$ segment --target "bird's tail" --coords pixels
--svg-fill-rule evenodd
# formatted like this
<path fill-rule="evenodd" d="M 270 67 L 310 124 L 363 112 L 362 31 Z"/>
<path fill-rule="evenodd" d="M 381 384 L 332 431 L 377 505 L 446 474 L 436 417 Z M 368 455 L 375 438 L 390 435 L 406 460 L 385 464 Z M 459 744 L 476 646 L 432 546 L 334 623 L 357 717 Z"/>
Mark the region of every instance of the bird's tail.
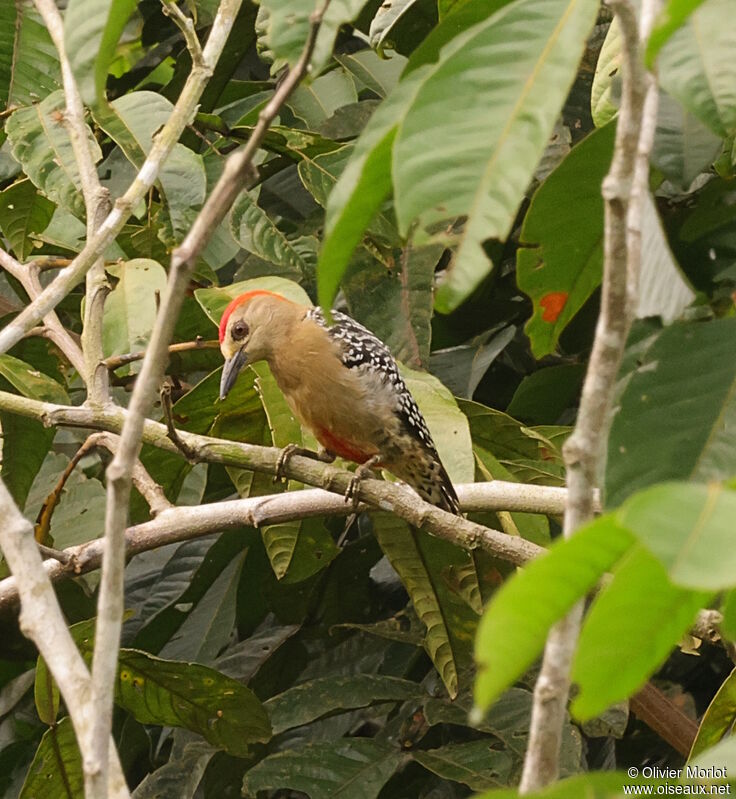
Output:
<path fill-rule="evenodd" d="M 453 514 L 460 515 L 459 501 L 453 485 L 447 472 L 436 453 L 425 451 L 420 458 L 413 458 L 410 463 L 386 465 L 394 474 L 413 488 L 424 500 Z"/>

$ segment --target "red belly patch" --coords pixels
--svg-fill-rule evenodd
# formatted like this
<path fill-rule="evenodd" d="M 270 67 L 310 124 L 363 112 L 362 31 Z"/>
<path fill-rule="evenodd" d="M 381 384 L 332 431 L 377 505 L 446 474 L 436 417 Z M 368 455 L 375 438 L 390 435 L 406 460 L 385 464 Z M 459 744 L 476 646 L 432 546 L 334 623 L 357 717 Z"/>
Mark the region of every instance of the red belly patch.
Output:
<path fill-rule="evenodd" d="M 327 449 L 335 453 L 340 457 L 361 464 L 365 463 L 374 453 L 366 453 L 358 448 L 350 442 L 336 436 L 326 429 L 320 428 L 315 432 L 320 443 Z"/>

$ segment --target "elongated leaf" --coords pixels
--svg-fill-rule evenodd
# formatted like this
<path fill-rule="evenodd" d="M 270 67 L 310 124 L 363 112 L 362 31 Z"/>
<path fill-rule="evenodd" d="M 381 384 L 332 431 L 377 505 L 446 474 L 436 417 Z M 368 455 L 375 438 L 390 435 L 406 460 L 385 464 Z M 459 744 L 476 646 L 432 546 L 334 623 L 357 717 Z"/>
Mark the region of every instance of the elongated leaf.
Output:
<path fill-rule="evenodd" d="M 533 799 L 619 799 L 622 795 L 622 786 L 632 786 L 631 795 L 635 794 L 633 788 L 650 788 L 652 795 L 656 795 L 656 789 L 660 781 L 637 777 L 634 786 L 632 778 L 622 771 L 605 771 L 588 773 L 571 777 L 548 786 L 538 791 L 531 792 L 525 795 Z M 516 788 L 493 791 L 476 796 L 475 799 L 518 799 L 518 792 Z M 646 795 L 643 790 L 640 795 Z"/>
<path fill-rule="evenodd" d="M 510 580 L 494 595 L 481 621 L 476 640 L 476 658 L 479 669 L 475 687 L 475 703 L 482 710 L 486 710 L 533 662 L 542 650 L 549 628 L 592 588 L 600 578 L 626 551 L 633 543 L 632 535 L 609 515 L 601 517 L 581 530 L 573 537 L 553 545 L 548 554 L 528 565 Z"/>
<path fill-rule="evenodd" d="M 451 744 L 435 749 L 415 751 L 413 756 L 417 762 L 443 779 L 463 783 L 474 790 L 482 790 L 509 784 L 513 760 L 508 752 L 497 749 L 494 739 L 483 740 Z"/>
<path fill-rule="evenodd" d="M 6 379 L 19 393 L 26 397 L 37 400 L 61 404 L 69 404 L 69 398 L 64 388 L 54 379 L 38 371 L 23 361 L 10 355 L 2 354 L 0 358 L 0 375 Z"/>
<path fill-rule="evenodd" d="M 736 473 L 736 442 L 729 432 L 736 416 L 736 367 L 732 354 L 736 349 L 736 320 L 728 318 L 705 323 L 678 324 L 656 333 L 643 342 L 631 345 L 631 366 L 611 431 L 606 478 L 606 501 L 609 507 L 616 507 L 628 496 L 643 487 L 667 480 L 692 479 L 700 481 L 725 479 Z"/>
<path fill-rule="evenodd" d="M 389 58 L 382 58 L 370 50 L 363 50 L 356 53 L 346 54 L 338 54 L 334 57 L 346 68 L 358 82 L 382 98 L 386 97 L 396 85 L 408 59 L 398 54 L 394 54 Z"/>
<path fill-rule="evenodd" d="M 425 646 L 450 696 L 454 697 L 458 690 L 458 652 L 454 649 L 449 626 L 438 595 L 438 589 L 422 557 L 417 541 L 418 532 L 412 530 L 400 519 L 381 514 L 374 517 L 374 531 L 379 544 L 400 577 L 409 594 L 417 614 L 427 628 Z"/>
<path fill-rule="evenodd" d="M 30 180 L 22 180 L 0 192 L 0 229 L 9 242 L 18 260 L 25 262 L 34 249 L 33 234 L 43 231 L 51 220 L 55 208 L 54 204 L 40 194 Z"/>
<path fill-rule="evenodd" d="M 308 745 L 300 749 L 282 751 L 267 757 L 246 773 L 243 785 L 243 796 L 254 797 L 258 791 L 290 788 L 307 794 L 312 799 L 375 799 L 384 785 L 405 759 L 405 755 L 389 745 L 365 738 L 349 738 Z"/>
<path fill-rule="evenodd" d="M 134 0 L 75 0 L 70 0 L 66 10 L 64 21 L 65 43 L 71 66 L 76 78 L 83 101 L 89 105 L 95 105 L 103 100 L 108 68 L 115 56 L 115 50 L 121 34 L 136 5 Z"/>
<path fill-rule="evenodd" d="M 162 294 L 166 288 L 167 278 L 164 268 L 158 263 L 149 259 L 135 259 L 123 264 L 109 267 L 108 271 L 119 279 L 117 284 L 106 300 L 103 319 L 103 349 L 106 356 L 134 352 L 145 349 L 151 334 L 157 311 L 156 292 Z M 121 374 L 134 373 L 140 370 L 140 363 L 134 363 L 129 368 L 119 370 Z"/>
<path fill-rule="evenodd" d="M 139 783 L 132 795 L 132 799 L 194 799 L 195 793 L 209 763 L 215 753 L 213 747 L 202 740 L 188 742 L 180 751 L 172 752 L 171 759 L 162 766 L 151 772 Z"/>
<path fill-rule="evenodd" d="M 81 217 L 84 213 L 84 202 L 79 188 L 81 181 L 64 117 L 65 101 L 62 91 L 55 91 L 39 103 L 29 108 L 20 108 L 11 115 L 6 123 L 6 130 L 14 156 L 23 166 L 26 173 L 33 182 L 49 199 Z M 95 162 L 101 159 L 101 151 L 91 132 L 87 129 L 90 153 Z"/>
<path fill-rule="evenodd" d="M 605 126 L 617 113 L 619 105 L 619 89 L 621 82 L 621 37 L 620 28 L 617 17 L 614 17 L 609 28 L 598 58 L 591 91 L 591 113 L 595 126 L 599 128 Z"/>
<path fill-rule="evenodd" d="M 443 50 L 440 62 L 424 82 L 400 126 L 393 151 L 393 170 L 395 201 L 400 230 L 405 233 L 414 221 L 426 228 L 462 215 L 467 218 L 452 265 L 435 298 L 438 309 L 446 312 L 456 307 L 492 268 L 481 246 L 489 238 L 505 239 L 527 185 L 542 154 L 574 74 L 587 35 L 593 23 L 598 5 L 587 0 L 518 0 L 456 38 Z M 443 97 L 441 114 L 436 105 L 438 97 Z M 477 63 L 484 63 L 482 74 L 476 71 Z M 495 113 L 490 118 L 485 109 L 492 107 Z"/>
<path fill-rule="evenodd" d="M 81 755 L 76 741 L 70 717 L 66 717 L 57 724 L 46 731 L 37 750 L 18 799 L 84 799 L 84 784 Z"/>
<path fill-rule="evenodd" d="M 34 699 L 37 713 L 42 722 L 50 726 L 55 725 L 60 706 L 60 692 L 58 686 L 53 678 L 43 657 L 39 655 L 36 664 L 34 687 Z"/>
<path fill-rule="evenodd" d="M 339 711 L 369 706 L 377 702 L 400 701 L 422 698 L 423 692 L 418 684 L 395 677 L 365 674 L 341 678 L 327 677 L 300 684 L 268 700 L 265 704 L 273 725 L 274 735 L 289 729 L 301 726 L 322 717 Z"/>
<path fill-rule="evenodd" d="M 736 27 L 724 23 L 732 11 L 730 0 L 710 0 L 693 11 L 685 23 L 674 32 L 669 40 L 659 53 L 658 70 L 662 87 L 715 133 L 723 137 L 736 133 L 736 66 L 728 56 L 736 47 Z"/>
<path fill-rule="evenodd" d="M 286 102 L 288 106 L 297 118 L 303 121 L 309 130 L 318 130 L 339 108 L 356 103 L 358 99 L 354 82 L 350 74 L 343 69 L 331 70 L 308 84 L 301 83 L 294 91 Z"/>
<path fill-rule="evenodd" d="M 716 590 L 735 587 L 736 554 L 731 546 L 733 520 L 736 516 L 736 491 L 729 490 L 716 483 L 706 485 L 691 483 L 664 483 L 641 491 L 629 498 L 616 514 L 618 520 L 638 538 L 663 564 L 673 582 L 693 589 Z M 670 519 L 663 528 L 665 517 Z"/>
<path fill-rule="evenodd" d="M 534 195 L 521 232 L 522 247 L 517 251 L 517 279 L 519 288 L 530 296 L 534 305 L 534 312 L 524 329 L 531 340 L 533 354 L 538 358 L 553 351 L 561 333 L 600 283 L 602 272 L 603 216 L 601 183 L 610 165 L 616 126 L 609 125 L 585 138 L 548 177 Z"/>
<path fill-rule="evenodd" d="M 9 413 L 0 413 L 0 426 L 2 430 L 2 465 L 0 469 L 3 481 L 19 507 L 23 510 L 31 486 L 43 463 L 52 445 L 56 432 L 55 428 L 45 428 L 41 422 Z"/>
<path fill-rule="evenodd" d="M 216 660 L 216 667 L 219 672 L 246 683 L 250 681 L 276 650 L 298 632 L 300 628 L 296 625 L 268 626 L 264 622 L 264 629 L 257 630 L 253 635 L 229 648 Z"/>
<path fill-rule="evenodd" d="M 643 685 L 664 660 L 692 623 L 699 609 L 707 605 L 710 595 L 701 591 L 694 591 L 673 585 L 659 561 L 642 547 L 634 547 L 615 568 L 613 579 L 597 597 L 585 620 L 573 665 L 573 679 L 581 688 L 573 703 L 573 711 L 579 719 L 589 719 L 601 713 L 616 702 L 627 698 Z"/>
<path fill-rule="evenodd" d="M 419 0 L 388 0 L 382 3 L 371 22 L 369 33 L 369 42 L 371 47 L 380 51 L 384 46 L 387 38 L 391 36 L 392 29 L 406 13 L 411 11 L 412 7 L 418 4 Z"/>
<path fill-rule="evenodd" d="M 271 736 L 270 722 L 263 706 L 248 688 L 208 667 L 197 664 L 163 660 L 136 650 L 121 650 L 115 701 L 142 723 L 183 727 L 200 734 L 209 742 L 237 756 L 245 756 L 251 743 L 267 741 Z"/>
<path fill-rule="evenodd" d="M 697 736 L 692 746 L 689 759 L 695 761 L 701 754 L 717 744 L 731 731 L 736 714 L 736 670 L 733 670 L 720 687 L 710 703 L 700 723 Z"/>
<path fill-rule="evenodd" d="M 0 3 L 0 108 L 29 105 L 45 98 L 61 86 L 61 77 L 57 51 L 41 18 L 33 3 Z"/>

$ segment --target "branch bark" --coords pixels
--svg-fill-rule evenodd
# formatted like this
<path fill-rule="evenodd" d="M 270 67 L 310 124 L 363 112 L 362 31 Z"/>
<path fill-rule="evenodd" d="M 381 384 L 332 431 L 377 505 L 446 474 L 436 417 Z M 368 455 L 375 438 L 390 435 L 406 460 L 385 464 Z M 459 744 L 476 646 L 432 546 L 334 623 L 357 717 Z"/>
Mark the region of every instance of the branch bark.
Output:
<path fill-rule="evenodd" d="M 655 80 L 644 71 L 639 42 L 649 33 L 659 0 L 643 0 L 641 26 L 632 0 L 608 0 L 622 28 L 623 88 L 612 164 L 602 187 L 605 207 L 604 270 L 600 313 L 575 428 L 563 449 L 567 470 L 568 492 L 563 531 L 568 538 L 594 516 L 594 488 L 599 485 L 605 459 L 615 383 L 635 309 L 641 250 L 641 220 L 648 179 L 648 165 L 656 117 L 657 97 Z M 535 792 L 558 777 L 560 743 L 570 685 L 570 670 L 583 612 L 583 602 L 579 604 L 549 632 L 541 670 L 535 686 L 530 735 L 520 786 L 520 793 Z"/>
<path fill-rule="evenodd" d="M 140 373 L 137 379 L 114 458 L 107 470 L 107 496 L 104 550 L 92 668 L 92 699 L 95 710 L 94 756 L 101 767 L 105 769 L 112 721 L 113 695 L 124 604 L 125 539 L 133 466 L 140 450 L 146 419 L 152 408 L 160 386 L 168 359 L 168 346 L 199 254 L 241 190 L 252 169 L 252 161 L 268 128 L 290 94 L 306 74 L 324 12 L 330 0 L 325 0 L 311 16 L 309 35 L 297 65 L 262 112 L 251 139 L 241 152 L 235 153 L 229 158 L 223 173 L 182 245 L 172 255 L 167 290 L 161 304 Z M 209 40 L 200 60 L 208 65 Z M 193 71 L 206 68 L 194 62 Z"/>

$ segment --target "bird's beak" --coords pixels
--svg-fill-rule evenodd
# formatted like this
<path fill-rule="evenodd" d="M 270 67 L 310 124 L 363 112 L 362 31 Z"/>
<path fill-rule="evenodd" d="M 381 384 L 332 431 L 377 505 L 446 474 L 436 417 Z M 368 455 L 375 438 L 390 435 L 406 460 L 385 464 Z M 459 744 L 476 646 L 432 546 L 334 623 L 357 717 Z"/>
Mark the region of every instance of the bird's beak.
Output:
<path fill-rule="evenodd" d="M 235 355 L 225 361 L 221 377 L 219 400 L 224 400 L 234 384 L 240 371 L 247 361 L 247 355 L 242 347 Z"/>

